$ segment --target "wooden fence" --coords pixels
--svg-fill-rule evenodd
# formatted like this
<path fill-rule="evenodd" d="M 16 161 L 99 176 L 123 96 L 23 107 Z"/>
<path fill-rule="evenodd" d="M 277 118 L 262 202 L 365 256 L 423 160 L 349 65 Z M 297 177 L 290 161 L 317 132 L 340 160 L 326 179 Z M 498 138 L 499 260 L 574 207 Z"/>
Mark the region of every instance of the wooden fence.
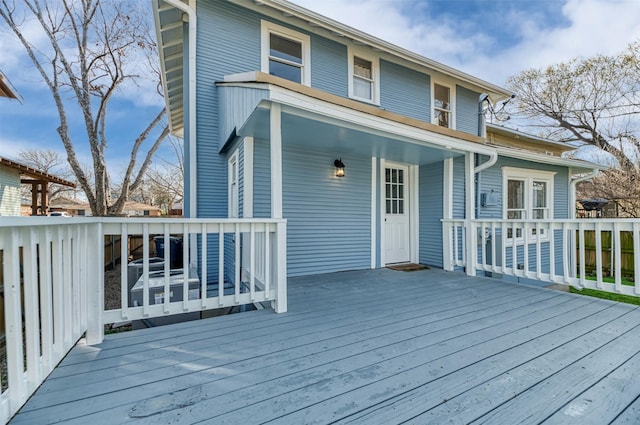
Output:
<path fill-rule="evenodd" d="M 621 272 L 622 277 L 632 282 L 635 276 L 634 263 L 634 244 L 633 233 L 630 231 L 620 231 Z M 601 231 L 601 242 L 602 246 L 600 251 L 603 273 L 609 276 L 614 276 L 615 272 L 615 254 L 613 240 L 611 231 Z M 597 257 L 596 240 L 596 234 L 595 230 L 584 230 L 584 248 L 585 252 L 584 259 L 584 264 L 587 275 L 594 276 L 596 272 Z M 579 244 L 576 242 L 577 252 L 577 258 L 581 259 Z M 578 267 L 580 265 L 578 259 Z"/>

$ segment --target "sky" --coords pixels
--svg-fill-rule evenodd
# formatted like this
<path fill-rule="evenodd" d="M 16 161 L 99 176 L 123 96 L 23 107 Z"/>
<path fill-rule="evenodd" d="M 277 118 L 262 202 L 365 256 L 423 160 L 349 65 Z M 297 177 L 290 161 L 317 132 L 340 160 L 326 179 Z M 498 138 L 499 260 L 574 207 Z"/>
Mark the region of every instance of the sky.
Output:
<path fill-rule="evenodd" d="M 640 40 L 640 0 L 335 0 L 292 0 L 297 4 L 407 49 L 495 84 L 504 86 L 508 77 L 528 68 L 541 68 L 577 57 L 586 57 L 598 54 L 614 54 L 625 49 L 629 43 Z M 0 26 L 0 69 L 7 75 L 24 99 L 23 104 L 0 98 L 0 156 L 14 157 L 22 148 L 47 148 L 62 151 L 62 145 L 57 135 L 58 117 L 50 95 L 21 47 L 2 22 Z M 140 86 L 131 85 L 117 94 L 110 118 L 111 140 L 107 155 L 116 175 L 118 166 L 126 163 L 133 134 L 137 135 L 163 106 L 163 100 L 151 95 L 154 88 L 143 81 Z M 76 137 L 82 138 L 80 117 L 76 115 L 71 119 Z M 37 38 L 43 36 L 27 21 L 23 30 Z M 87 148 L 79 147 L 81 161 L 88 163 L 90 159 Z M 159 156 L 171 161 L 171 149 L 160 149 Z"/>

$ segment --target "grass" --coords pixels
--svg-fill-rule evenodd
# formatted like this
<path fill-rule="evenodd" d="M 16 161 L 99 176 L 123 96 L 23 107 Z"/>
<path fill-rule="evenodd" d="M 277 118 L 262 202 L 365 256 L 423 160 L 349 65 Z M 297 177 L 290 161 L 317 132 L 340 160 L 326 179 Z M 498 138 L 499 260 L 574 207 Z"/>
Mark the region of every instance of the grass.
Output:
<path fill-rule="evenodd" d="M 624 277 L 621 278 L 621 283 L 622 285 L 631 286 L 635 286 L 635 282 L 629 280 Z M 615 278 L 611 276 L 603 276 L 602 281 L 606 283 L 615 283 Z M 593 276 L 586 276 L 585 278 L 589 280 L 595 281 L 597 277 Z"/>
<path fill-rule="evenodd" d="M 608 292 L 590 289 L 585 288 L 585 289 L 580 290 L 570 286 L 570 292 L 588 296 L 620 302 L 636 305 L 640 305 L 640 297 L 636 297 L 632 296 Z"/>

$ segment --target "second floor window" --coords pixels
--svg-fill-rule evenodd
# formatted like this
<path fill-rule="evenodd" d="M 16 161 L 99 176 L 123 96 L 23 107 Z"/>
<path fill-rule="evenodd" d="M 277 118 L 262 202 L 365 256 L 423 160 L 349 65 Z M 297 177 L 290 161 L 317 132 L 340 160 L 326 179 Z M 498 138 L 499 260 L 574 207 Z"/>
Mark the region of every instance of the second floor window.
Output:
<path fill-rule="evenodd" d="M 451 126 L 451 92 L 449 87 L 443 86 L 438 84 L 434 84 L 434 123 L 440 126 L 450 128 Z"/>
<path fill-rule="evenodd" d="M 262 71 L 281 78 L 305 85 L 310 85 L 310 37 L 266 21 L 262 21 Z"/>
<path fill-rule="evenodd" d="M 373 100 L 373 75 L 372 62 L 358 57 L 354 57 L 353 86 L 353 96 L 356 97 L 368 100 Z"/>

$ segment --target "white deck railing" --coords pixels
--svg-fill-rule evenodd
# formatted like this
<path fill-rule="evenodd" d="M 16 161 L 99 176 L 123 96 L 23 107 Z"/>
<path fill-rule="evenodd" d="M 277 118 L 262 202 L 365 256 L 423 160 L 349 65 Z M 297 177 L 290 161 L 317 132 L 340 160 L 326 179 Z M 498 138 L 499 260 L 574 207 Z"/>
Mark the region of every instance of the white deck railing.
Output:
<path fill-rule="evenodd" d="M 635 296 L 640 296 L 640 220 L 633 219 L 561 220 L 546 221 L 540 220 L 443 220 L 444 268 L 450 270 L 462 266 L 473 276 L 479 271 L 536 280 Z"/>
<path fill-rule="evenodd" d="M 5 340 L 8 377 L 1 387 L 0 404 L 0 423 L 6 423 L 26 401 L 59 362 L 85 333 L 88 344 L 101 343 L 104 333 L 104 324 L 172 315 L 269 301 L 276 312 L 285 312 L 287 308 L 286 273 L 286 221 L 270 219 L 174 219 L 60 218 L 42 217 L 15 218 L 1 217 L 0 222 L 0 283 L 4 285 Z M 104 240 L 107 235 L 120 235 L 120 282 L 120 307 L 104 311 Z M 132 291 L 127 261 L 129 257 L 129 237 L 133 235 L 141 236 L 142 246 L 141 275 Z M 165 242 L 161 268 L 155 278 L 150 261 L 154 236 Z M 184 240 L 180 270 L 170 269 L 177 259 L 169 241 L 173 235 Z M 134 300 L 132 296 L 136 289 L 139 296 Z"/>

